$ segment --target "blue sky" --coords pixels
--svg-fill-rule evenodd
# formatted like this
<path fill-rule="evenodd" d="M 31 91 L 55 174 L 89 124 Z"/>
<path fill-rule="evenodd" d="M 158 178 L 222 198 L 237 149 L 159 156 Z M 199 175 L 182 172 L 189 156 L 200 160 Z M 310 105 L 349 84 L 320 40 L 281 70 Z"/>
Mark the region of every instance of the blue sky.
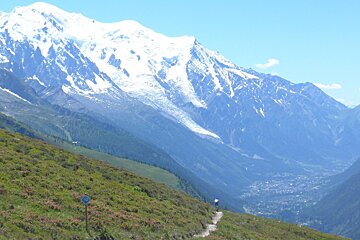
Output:
<path fill-rule="evenodd" d="M 220 53 L 238 65 L 264 72 L 277 74 L 293 82 L 311 82 L 315 83 L 331 96 L 352 106 L 360 104 L 360 1 L 352 0 L 300 0 L 296 1 L 282 0 L 222 0 L 150 0 L 73 0 L 50 0 L 45 2 L 51 3 L 68 11 L 79 12 L 88 17 L 105 22 L 113 22 L 128 19 L 136 20 L 145 26 L 169 36 L 190 35 L 194 36 L 205 46 Z M 37 1 L 25 0 L 0 0 L 0 11 L 9 12 L 16 6 L 27 5 Z"/>

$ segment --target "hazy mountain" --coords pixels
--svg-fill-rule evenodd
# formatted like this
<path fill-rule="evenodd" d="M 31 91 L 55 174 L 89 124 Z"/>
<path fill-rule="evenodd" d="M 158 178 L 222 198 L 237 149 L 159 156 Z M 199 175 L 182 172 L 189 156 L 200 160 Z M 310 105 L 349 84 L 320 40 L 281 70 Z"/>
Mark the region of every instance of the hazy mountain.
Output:
<path fill-rule="evenodd" d="M 356 146 L 360 146 L 360 106 L 358 106 L 354 108 L 347 111 L 346 112 L 342 117 L 343 118 L 343 122 L 338 139 L 337 144 L 338 148 L 345 149 L 345 151 L 352 151 L 354 145 Z"/>
<path fill-rule="evenodd" d="M 0 113 L 0 127 L 1 129 L 5 129 L 9 131 L 20 133 L 27 136 L 34 138 L 38 137 L 37 136 L 36 132 L 35 132 L 31 129 L 25 125 L 19 122 L 18 122 L 12 118 Z"/>
<path fill-rule="evenodd" d="M 345 111 L 341 118 L 342 118 L 342 123 L 339 128 L 340 133 L 338 139 L 336 143 L 337 147 L 345 151 L 354 151 L 354 146 L 360 146 L 360 105 L 358 107 Z M 331 177 L 328 186 L 329 188 L 333 188 L 341 184 L 346 181 L 351 177 L 359 172 L 360 172 L 360 161 L 358 160 L 354 163 L 343 172 L 335 175 Z"/>
<path fill-rule="evenodd" d="M 336 175 L 331 178 L 328 186 L 331 190 L 329 194 L 322 198 L 317 204 L 306 211 L 304 215 L 310 225 L 320 230 L 345 236 L 350 237 L 353 239 L 360 239 L 360 205 L 359 201 L 360 195 L 360 158 L 357 161 L 342 173 Z M 344 124 L 342 125 L 340 137 L 338 143 L 343 149 L 349 149 L 352 144 L 360 146 L 360 105 L 357 108 L 351 109 L 344 114 Z"/>
<path fill-rule="evenodd" d="M 353 239 L 360 239 L 360 204 L 359 200 L 360 196 L 360 170 L 359 165 L 360 159 L 355 164 L 337 178 L 338 180 L 347 179 L 339 185 L 323 198 L 315 205 L 303 213 L 303 221 L 311 226 L 323 231 L 349 237 Z"/>
<path fill-rule="evenodd" d="M 305 222 L 311 226 L 323 231 L 341 235 L 355 239 L 360 239 L 360 214 L 359 210 L 360 206 L 359 200 L 360 196 L 360 158 L 356 162 L 343 172 L 331 177 L 329 182 L 325 187 L 331 191 L 317 203 L 305 211 L 301 216 L 302 217 L 301 221 Z M 358 107 L 345 112 L 342 118 L 344 119 L 338 143 L 344 150 L 353 144 L 359 145 L 360 129 L 360 108 Z"/>

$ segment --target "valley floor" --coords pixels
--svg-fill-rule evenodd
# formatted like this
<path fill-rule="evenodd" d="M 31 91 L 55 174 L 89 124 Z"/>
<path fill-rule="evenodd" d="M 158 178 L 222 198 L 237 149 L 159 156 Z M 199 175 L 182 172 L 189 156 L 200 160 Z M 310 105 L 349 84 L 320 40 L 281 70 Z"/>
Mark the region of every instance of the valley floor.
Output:
<path fill-rule="evenodd" d="M 267 180 L 255 182 L 245 189 L 240 198 L 248 203 L 244 208 L 247 213 L 253 214 L 266 217 L 290 220 L 292 220 L 305 208 L 312 205 L 318 201 L 324 196 L 325 192 L 321 191 L 328 182 L 328 176 L 335 174 L 334 173 L 328 172 L 317 173 L 306 175 L 298 175 L 284 174 L 276 176 Z"/>

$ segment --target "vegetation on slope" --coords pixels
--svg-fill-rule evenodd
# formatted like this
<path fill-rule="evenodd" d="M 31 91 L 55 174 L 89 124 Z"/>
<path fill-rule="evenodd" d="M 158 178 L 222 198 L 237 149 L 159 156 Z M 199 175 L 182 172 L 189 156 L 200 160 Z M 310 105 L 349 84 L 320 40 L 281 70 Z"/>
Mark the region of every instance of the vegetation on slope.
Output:
<path fill-rule="evenodd" d="M 217 225 L 217 231 L 213 232 L 209 237 L 205 239 L 212 240 L 249 240 L 247 239 L 258 240 L 283 239 L 300 240 L 328 240 L 345 239 L 337 236 L 325 234 L 306 227 L 301 227 L 297 225 L 281 222 L 277 220 L 262 218 L 246 214 L 237 214 L 230 212 L 225 212 L 224 215 Z"/>
<path fill-rule="evenodd" d="M 172 187 L 180 188 L 190 194 L 199 198 L 201 197 L 197 189 L 201 188 L 206 189 L 205 195 L 212 191 L 206 184 L 181 166 L 175 161 L 165 152 L 151 144 L 143 141 L 125 130 L 111 125 L 106 119 L 99 120 L 85 114 L 77 113 L 56 105 L 52 105 L 38 96 L 33 89 L 25 84 L 23 79 L 15 77 L 11 72 L 0 68 L 0 86 L 7 89 L 28 100 L 36 104 L 30 104 L 21 100 L 6 92 L 0 91 L 0 111 L 12 116 L 14 119 L 0 113 L 0 128 L 3 128 L 33 137 L 35 136 L 63 148 L 95 158 L 99 157 L 103 160 L 118 167 L 127 167 L 128 170 L 137 170 L 136 173 L 147 177 L 162 176 L 168 178 L 172 178 Z M 74 141 L 87 148 L 74 148 L 66 143 Z M 99 152 L 107 153 L 119 157 L 115 159 Z M 169 179 L 159 179 L 164 182 Z M 127 162 L 124 158 L 132 160 Z M 138 164 L 139 162 L 150 165 Z M 146 168 L 151 165 L 156 167 Z M 89 148 L 95 150 L 90 152 Z M 197 185 L 196 189 L 192 185 Z"/>
<path fill-rule="evenodd" d="M 196 197 L 201 198 L 199 194 L 189 182 L 178 177 L 172 173 L 164 169 L 136 161 L 118 157 L 86 148 L 86 147 L 75 145 L 69 142 L 34 130 L 22 123 L 10 117 L 0 113 L 0 128 L 35 138 L 41 139 L 51 144 L 68 151 L 106 162 L 115 167 L 121 168 L 136 174 L 167 185 L 172 188 L 185 192 Z"/>
<path fill-rule="evenodd" d="M 121 158 L 101 152 L 100 152 L 83 147 L 74 145 L 67 142 L 58 140 L 55 142 L 50 139 L 49 142 L 53 145 L 58 146 L 63 149 L 71 152 L 79 154 L 98 160 L 106 162 L 115 167 L 123 169 L 136 174 L 140 176 L 149 178 L 150 179 L 167 185 L 175 189 L 182 191 L 184 190 L 183 184 L 181 180 L 176 176 L 168 171 L 161 168 L 149 165 L 139 162 L 132 160 Z"/>
<path fill-rule="evenodd" d="M 92 198 L 89 208 L 90 218 L 89 231 L 92 237 L 107 234 L 119 239 L 177 239 L 186 238 L 201 230 L 211 214 L 210 206 L 179 192 L 170 189 L 165 186 L 112 167 L 99 161 L 93 160 L 58 149 L 42 142 L 19 135 L 0 130 L 0 237 L 4 239 L 24 239 L 28 238 L 37 239 L 82 239 L 90 237 L 85 229 L 84 218 L 84 207 L 80 199 L 85 193 Z"/>
<path fill-rule="evenodd" d="M 36 133 L 33 131 L 28 127 L 18 122 L 12 118 L 0 113 L 0 127 L 1 129 L 5 129 L 10 131 L 20 133 L 27 136 L 34 137 L 32 138 L 36 137 Z"/>
<path fill-rule="evenodd" d="M 57 96 L 60 105 L 72 104 L 70 105 L 78 107 L 80 112 L 75 112 L 57 105 L 53 105 L 43 99 L 35 92 L 33 88 L 24 83 L 24 80 L 14 76 L 12 72 L 0 68 L 0 86 L 9 90 L 32 103 L 32 105 L 4 91 L 0 91 L 0 111 L 9 115 L 40 133 L 47 136 L 54 136 L 60 139 L 71 142 L 74 141 L 80 143 L 80 145 L 93 150 L 107 153 L 114 156 L 133 160 L 161 168 L 170 172 L 180 179 L 180 185 L 176 185 L 182 189 L 182 190 L 198 198 L 212 201 L 213 195 L 222 196 L 222 203 L 227 205 L 228 208 L 235 209 L 241 212 L 242 206 L 239 200 L 234 198 L 228 194 L 225 194 L 220 187 L 209 184 L 181 165 L 172 157 L 166 153 L 163 149 L 159 148 L 145 140 L 141 139 L 120 126 L 114 125 L 111 121 L 100 116 L 95 116 L 82 112 L 84 106 L 78 106 L 76 100 L 70 97 L 58 96 L 53 92 L 45 97 L 48 99 Z M 189 152 L 185 158 L 191 160 L 195 156 L 203 154 L 199 147 L 193 146 L 191 150 L 184 148 L 179 150 L 179 152 Z M 124 112 L 124 119 L 127 125 L 132 122 L 131 118 L 126 117 Z M 157 130 L 167 132 L 167 130 L 161 127 Z M 214 156 L 220 156 L 217 152 Z M 108 157 L 102 160 L 107 161 Z M 208 150 L 212 151 L 210 147 Z"/>
<path fill-rule="evenodd" d="M 76 155 L 51 146 L 43 142 L 0 129 L 0 239 L 94 239 L 100 236 L 111 236 L 117 239 L 189 239 L 196 233 L 200 232 L 209 220 L 213 209 L 209 205 L 155 182 L 112 167 L 102 162 L 90 159 L 80 155 Z M 324 234 L 310 229 L 273 220 L 261 218 L 249 215 L 243 215 L 227 212 L 218 224 L 218 230 L 206 239 L 342 239 L 338 237 Z M 84 206 L 81 202 L 81 197 L 86 194 L 92 198 L 89 208 L 89 232 L 85 231 L 84 212 Z"/>

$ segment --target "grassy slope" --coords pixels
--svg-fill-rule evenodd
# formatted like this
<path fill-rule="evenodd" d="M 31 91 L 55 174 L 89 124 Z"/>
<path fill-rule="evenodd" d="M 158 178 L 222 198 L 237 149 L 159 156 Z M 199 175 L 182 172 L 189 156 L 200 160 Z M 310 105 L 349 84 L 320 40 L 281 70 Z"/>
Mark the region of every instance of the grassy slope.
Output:
<path fill-rule="evenodd" d="M 241 240 L 250 239 L 257 240 L 274 239 L 309 240 L 328 240 L 345 239 L 337 236 L 325 234 L 306 227 L 300 227 L 296 225 L 286 223 L 271 219 L 267 219 L 245 214 L 237 214 L 226 211 L 223 217 L 218 224 L 218 230 L 205 239 L 214 240 Z"/>
<path fill-rule="evenodd" d="M 175 189 L 182 190 L 184 185 L 178 177 L 166 170 L 160 168 L 145 164 L 132 160 L 117 157 L 104 153 L 92 150 L 84 147 L 76 146 L 68 142 L 61 140 L 57 138 L 42 134 L 31 129 L 27 126 L 19 122 L 12 118 L 0 113 L 0 128 L 6 129 L 13 132 L 17 132 L 27 136 L 40 138 L 56 146 L 68 151 L 84 155 L 91 158 L 104 161 L 110 164 L 115 167 L 119 167 L 121 168 L 139 175 L 167 185 Z"/>
<path fill-rule="evenodd" d="M 54 147 L 40 141 L 29 138 L 0 129 L 0 239 L 52 239 L 81 239 L 90 238 L 84 227 L 84 207 L 80 201 L 83 194 L 89 194 L 92 199 L 89 209 L 90 215 L 90 233 L 92 237 L 108 234 L 118 239 L 188 239 L 196 232 L 200 231 L 211 214 L 212 208 L 208 205 L 179 192 L 170 189 L 163 185 L 152 181 L 112 167 L 102 162 L 89 159 L 80 155 L 76 155 Z M 206 239 L 342 239 L 337 237 L 320 233 L 316 231 L 277 221 L 248 215 L 243 215 L 226 212 L 218 226 L 218 230 Z"/>
<path fill-rule="evenodd" d="M 150 179 L 167 185 L 173 188 L 178 190 L 182 190 L 180 186 L 181 182 L 179 178 L 173 174 L 168 171 L 163 169 L 131 160 L 121 158 L 79 146 L 75 146 L 69 143 L 49 140 L 52 144 L 71 152 L 83 155 L 92 158 L 106 162 L 115 167 L 121 168 L 136 174 L 140 176 L 145 177 Z"/>
<path fill-rule="evenodd" d="M 55 237 L 62 239 L 78 238 L 82 239 L 88 236 L 84 228 L 84 207 L 80 201 L 83 194 L 88 194 L 92 199 L 89 209 L 90 213 L 90 231 L 93 236 L 97 236 L 105 231 L 118 239 L 145 239 L 178 238 L 188 236 L 202 228 L 202 224 L 208 219 L 211 213 L 211 209 L 208 205 L 179 192 L 170 189 L 165 186 L 112 167 L 99 161 L 89 159 L 80 155 L 75 155 L 53 147 L 43 142 L 0 130 L 0 239 L 50 238 Z"/>

